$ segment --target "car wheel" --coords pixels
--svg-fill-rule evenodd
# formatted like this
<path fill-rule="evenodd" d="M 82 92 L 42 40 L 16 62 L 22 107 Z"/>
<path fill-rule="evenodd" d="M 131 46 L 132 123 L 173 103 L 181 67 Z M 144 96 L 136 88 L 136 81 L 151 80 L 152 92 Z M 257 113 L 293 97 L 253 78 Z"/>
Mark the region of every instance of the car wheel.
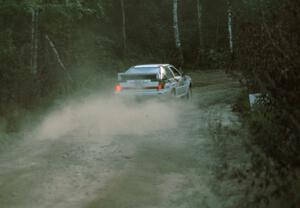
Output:
<path fill-rule="evenodd" d="M 188 100 L 192 100 L 192 89 L 190 86 L 185 96 L 185 99 Z"/>
<path fill-rule="evenodd" d="M 167 97 L 169 97 L 167 99 L 171 100 L 175 100 L 176 96 L 175 88 L 174 90 L 173 88 L 169 93 Z"/>

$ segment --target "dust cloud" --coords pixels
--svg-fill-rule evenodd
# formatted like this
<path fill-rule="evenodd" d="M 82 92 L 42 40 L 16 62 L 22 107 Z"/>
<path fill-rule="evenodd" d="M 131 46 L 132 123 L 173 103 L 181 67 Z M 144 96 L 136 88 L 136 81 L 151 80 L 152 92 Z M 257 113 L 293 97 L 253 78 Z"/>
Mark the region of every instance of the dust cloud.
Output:
<path fill-rule="evenodd" d="M 97 95 L 91 96 L 67 102 L 46 116 L 38 126 L 34 132 L 34 137 L 38 139 L 57 139 L 68 136 L 87 136 L 92 137 L 104 135 L 119 135 L 134 134 L 141 135 L 164 129 L 171 129 L 177 127 L 180 114 L 183 104 L 180 102 L 164 102 L 155 100 L 151 100 L 138 102 L 132 102 L 127 100 L 119 99 L 113 96 Z"/>

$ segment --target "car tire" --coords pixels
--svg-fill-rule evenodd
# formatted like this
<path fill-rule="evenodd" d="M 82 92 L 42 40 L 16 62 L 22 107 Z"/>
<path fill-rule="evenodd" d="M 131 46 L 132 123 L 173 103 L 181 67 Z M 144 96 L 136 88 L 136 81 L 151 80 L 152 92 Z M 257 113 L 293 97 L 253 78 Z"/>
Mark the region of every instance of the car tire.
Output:
<path fill-rule="evenodd" d="M 173 89 L 170 94 L 171 99 L 172 98 L 175 98 L 176 97 L 176 93 L 174 89 Z"/>
<path fill-rule="evenodd" d="M 189 101 L 193 100 L 192 99 L 192 89 L 193 88 L 189 87 L 187 92 L 185 96 L 185 99 Z"/>
<path fill-rule="evenodd" d="M 176 100 L 176 94 L 175 89 L 172 89 L 169 93 L 167 97 L 168 100 L 173 100 L 171 101 Z"/>

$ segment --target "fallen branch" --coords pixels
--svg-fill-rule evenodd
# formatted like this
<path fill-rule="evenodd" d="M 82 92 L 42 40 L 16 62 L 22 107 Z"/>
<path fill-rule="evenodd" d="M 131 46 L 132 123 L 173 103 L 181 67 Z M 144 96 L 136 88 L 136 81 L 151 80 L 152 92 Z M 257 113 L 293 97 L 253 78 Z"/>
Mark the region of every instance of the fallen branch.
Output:
<path fill-rule="evenodd" d="M 55 46 L 51 39 L 50 39 L 48 35 L 45 35 L 45 37 L 53 51 L 56 57 L 58 62 L 61 67 L 66 73 L 69 80 L 69 81 L 73 82 L 73 80 L 70 74 L 66 69 L 63 63 Z"/>

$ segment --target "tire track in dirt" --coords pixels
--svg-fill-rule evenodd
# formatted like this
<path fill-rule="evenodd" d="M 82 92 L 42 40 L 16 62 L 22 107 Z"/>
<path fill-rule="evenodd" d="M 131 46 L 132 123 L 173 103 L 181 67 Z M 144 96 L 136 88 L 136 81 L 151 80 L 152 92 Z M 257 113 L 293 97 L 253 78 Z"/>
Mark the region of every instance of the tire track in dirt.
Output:
<path fill-rule="evenodd" d="M 193 88 L 194 102 L 195 106 L 185 107 L 180 117 L 180 126 L 175 129 L 158 132 L 143 140 L 142 144 L 136 147 L 137 151 L 125 168 L 111 179 L 106 185 L 107 189 L 99 192 L 99 196 L 91 203 L 87 207 L 113 208 L 120 207 L 128 208 L 133 207 L 159 207 L 163 208 L 186 207 L 232 207 L 240 201 L 239 185 L 225 177 L 230 173 L 227 166 L 241 165 L 246 164 L 248 159 L 242 145 L 242 140 L 238 137 L 228 134 L 229 130 L 234 131 L 240 129 L 238 118 L 231 110 L 231 105 L 240 90 L 239 86 L 220 72 L 196 74 L 192 77 L 198 76 L 210 83 L 204 86 Z M 132 137 L 133 142 L 141 138 Z"/>

